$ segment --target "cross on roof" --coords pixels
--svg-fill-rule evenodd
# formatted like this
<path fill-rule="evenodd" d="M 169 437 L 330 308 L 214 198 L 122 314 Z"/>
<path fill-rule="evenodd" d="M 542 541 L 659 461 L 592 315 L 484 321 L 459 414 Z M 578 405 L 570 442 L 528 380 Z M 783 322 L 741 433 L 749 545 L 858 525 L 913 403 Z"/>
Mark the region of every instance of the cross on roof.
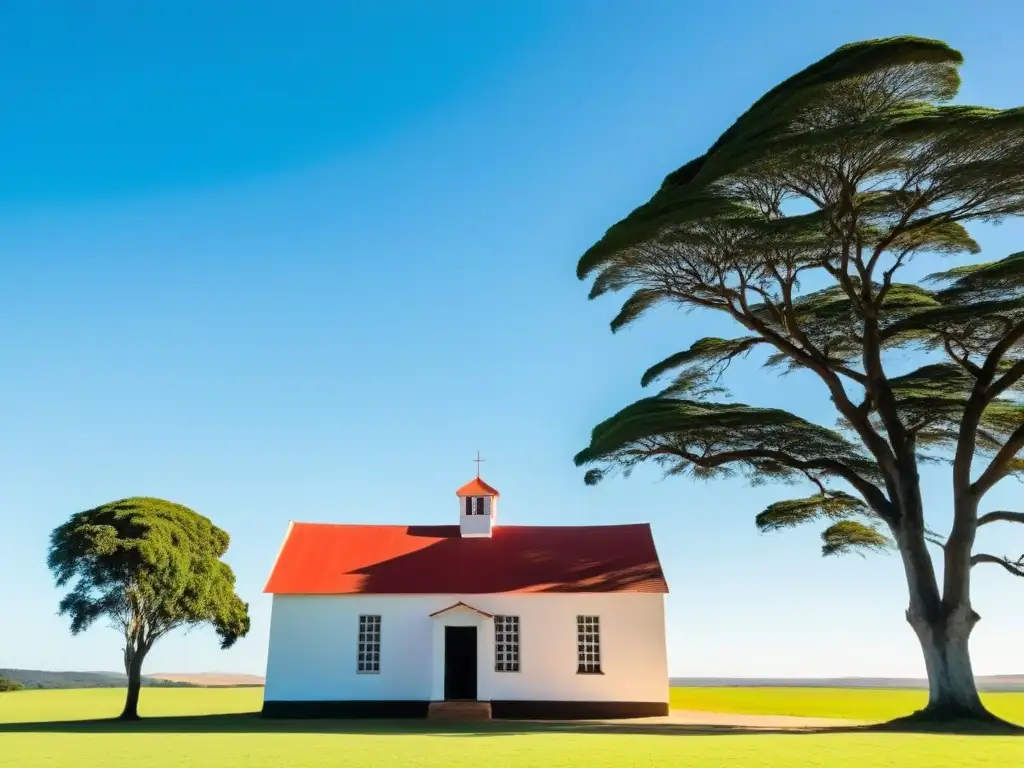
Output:
<path fill-rule="evenodd" d="M 474 461 L 476 462 L 477 466 L 477 477 L 480 478 L 480 462 L 486 461 L 480 457 L 480 453 L 481 452 L 477 451 L 477 457 Z"/>

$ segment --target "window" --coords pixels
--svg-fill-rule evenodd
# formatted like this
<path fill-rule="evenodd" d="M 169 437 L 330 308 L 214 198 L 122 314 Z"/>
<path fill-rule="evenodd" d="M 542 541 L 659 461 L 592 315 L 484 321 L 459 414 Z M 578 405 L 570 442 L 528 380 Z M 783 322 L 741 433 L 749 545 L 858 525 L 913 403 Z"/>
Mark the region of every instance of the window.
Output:
<path fill-rule="evenodd" d="M 379 673 L 380 665 L 381 616 L 377 615 L 364 615 L 359 617 L 358 652 L 357 672 L 362 673 Z"/>
<path fill-rule="evenodd" d="M 467 515 L 485 515 L 485 497 L 467 497 Z"/>
<path fill-rule="evenodd" d="M 495 638 L 495 672 L 520 672 L 519 651 L 519 616 L 494 616 Z"/>
<path fill-rule="evenodd" d="M 578 615 L 577 620 L 577 633 L 578 667 L 577 672 L 581 674 L 601 674 L 600 651 L 600 632 L 599 617 Z"/>

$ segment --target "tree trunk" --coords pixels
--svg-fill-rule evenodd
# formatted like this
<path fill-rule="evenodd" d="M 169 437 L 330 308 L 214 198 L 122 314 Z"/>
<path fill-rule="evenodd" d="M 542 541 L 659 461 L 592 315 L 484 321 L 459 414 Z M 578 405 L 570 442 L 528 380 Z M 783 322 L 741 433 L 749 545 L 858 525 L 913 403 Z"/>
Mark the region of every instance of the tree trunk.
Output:
<path fill-rule="evenodd" d="M 968 608 L 959 608 L 944 616 L 940 615 L 928 620 L 908 616 L 923 650 L 929 685 L 929 700 L 925 708 L 916 714 L 919 719 L 946 720 L 965 719 L 986 720 L 996 719 L 986 709 L 979 696 L 973 673 L 969 650 L 969 636 L 978 617 Z"/>
<path fill-rule="evenodd" d="M 141 672 L 145 651 L 140 649 L 133 650 L 129 646 L 125 651 L 125 667 L 128 680 L 126 701 L 119 719 L 124 720 L 139 720 L 138 705 L 141 686 Z"/>
<path fill-rule="evenodd" d="M 985 708 L 978 694 L 969 654 L 969 636 L 979 618 L 969 604 L 969 563 L 965 565 L 968 573 L 946 574 L 964 582 L 955 605 L 941 598 L 933 563 L 925 540 L 921 514 L 904 516 L 904 524 L 895 533 L 905 568 L 910 598 L 906 616 L 922 647 L 929 684 L 929 700 L 925 708 L 914 715 L 914 719 L 939 721 L 959 719 L 996 720 Z M 951 565 L 947 556 L 946 567 Z"/>

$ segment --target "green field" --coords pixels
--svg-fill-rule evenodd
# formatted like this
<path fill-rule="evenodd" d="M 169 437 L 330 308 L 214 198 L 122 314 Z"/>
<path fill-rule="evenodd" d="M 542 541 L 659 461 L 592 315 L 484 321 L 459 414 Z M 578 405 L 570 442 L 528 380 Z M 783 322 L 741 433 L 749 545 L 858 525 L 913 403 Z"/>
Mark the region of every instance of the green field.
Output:
<path fill-rule="evenodd" d="M 674 688 L 671 692 L 671 704 L 674 709 L 751 714 L 782 715 L 874 721 L 891 720 L 908 714 L 923 707 L 927 701 L 927 693 L 922 690 L 889 689 L 815 688 Z M 990 711 L 1009 721 L 1024 725 L 1024 693 L 986 693 L 981 695 Z"/>
<path fill-rule="evenodd" d="M 856 765 L 860 768 L 906 765 L 989 767 L 1017 765 L 1024 753 L 1024 739 L 1011 736 L 969 736 L 884 733 L 756 734 L 723 727 L 624 727 L 511 724 L 457 725 L 264 720 L 249 714 L 259 708 L 261 689 L 144 689 L 141 723 L 81 722 L 116 715 L 123 701 L 122 689 L 18 692 L 0 695 L 0 766 L 39 767 L 98 765 L 114 768 L 158 768 L 181 765 L 255 768 L 392 765 L 410 768 L 452 766 L 528 766 L 599 768 L 675 765 L 755 766 L 759 768 Z M 800 689 L 676 689 L 672 697 L 677 706 L 724 711 L 875 718 L 904 713 L 918 704 L 913 692 Z M 1024 693 L 989 696 L 990 705 L 1006 717 L 1024 714 Z"/>

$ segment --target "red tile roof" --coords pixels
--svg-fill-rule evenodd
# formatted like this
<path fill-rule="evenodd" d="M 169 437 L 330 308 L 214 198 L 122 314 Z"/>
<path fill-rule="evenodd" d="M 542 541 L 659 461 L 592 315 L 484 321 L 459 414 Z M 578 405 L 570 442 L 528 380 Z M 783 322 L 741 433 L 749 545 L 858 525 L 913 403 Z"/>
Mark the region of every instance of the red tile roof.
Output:
<path fill-rule="evenodd" d="M 456 495 L 460 497 L 471 496 L 479 496 L 488 495 L 496 497 L 500 495 L 498 491 L 478 477 L 464 485 L 456 491 Z"/>
<path fill-rule="evenodd" d="M 501 526 L 494 529 L 491 537 L 462 538 L 459 526 L 348 525 L 292 523 L 264 592 L 278 594 L 447 594 L 617 592 L 667 593 L 668 589 L 648 524 L 597 526 Z"/>

